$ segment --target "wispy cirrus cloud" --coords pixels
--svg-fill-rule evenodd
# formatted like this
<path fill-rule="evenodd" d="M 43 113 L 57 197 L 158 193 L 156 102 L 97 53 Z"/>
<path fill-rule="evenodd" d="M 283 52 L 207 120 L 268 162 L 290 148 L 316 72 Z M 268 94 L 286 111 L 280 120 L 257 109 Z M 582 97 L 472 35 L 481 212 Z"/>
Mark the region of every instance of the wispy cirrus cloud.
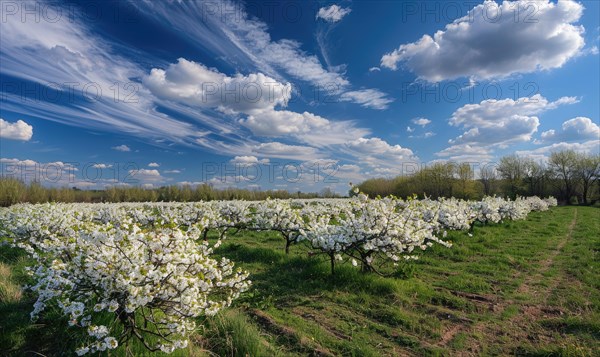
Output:
<path fill-rule="evenodd" d="M 61 16 L 58 21 L 38 20 L 30 16 L 28 21 L 22 21 L 20 16 L 7 16 L 2 25 L 2 40 L 0 73 L 8 78 L 4 80 L 3 109 L 9 112 L 32 116 L 68 125 L 112 132 L 120 132 L 143 137 L 159 137 L 190 144 L 194 142 L 195 133 L 199 131 L 193 124 L 176 119 L 157 110 L 155 99 L 149 91 L 135 79 L 144 75 L 144 70 L 137 62 L 125 56 L 119 45 L 109 39 L 101 38 L 89 26 L 75 18 Z M 57 2 L 23 1 L 21 7 L 38 9 L 44 6 L 55 11 L 65 11 Z M 36 100 L 27 100 L 18 88 L 27 85 L 36 89 Z M 127 90 L 123 88 L 117 96 L 115 86 L 128 86 Z"/>
<path fill-rule="evenodd" d="M 301 48 L 302 44 L 295 40 L 286 38 L 273 40 L 268 30 L 268 25 L 262 21 L 249 15 L 242 4 L 223 0 L 208 3 L 200 2 L 187 2 L 169 3 L 157 1 L 131 1 L 131 4 L 148 17 L 162 24 L 179 29 L 184 36 L 198 47 L 212 52 L 237 64 L 237 70 L 248 72 L 260 72 L 281 82 L 299 81 L 309 83 L 315 88 L 330 91 L 338 95 L 349 92 L 343 100 L 357 103 L 366 107 L 378 109 L 384 105 L 364 101 L 364 95 L 358 98 L 352 89 L 352 85 L 345 75 L 338 70 L 345 65 L 331 66 L 325 54 L 325 59 L 328 63 L 328 68 L 324 67 L 316 55 L 308 53 Z M 385 99 L 379 98 L 379 103 Z"/>
<path fill-rule="evenodd" d="M 360 90 L 349 91 L 342 94 L 341 93 L 340 100 L 345 101 L 357 103 L 364 107 L 380 110 L 387 109 L 394 99 L 390 98 L 387 94 L 380 91 L 376 89 L 364 89 Z"/>

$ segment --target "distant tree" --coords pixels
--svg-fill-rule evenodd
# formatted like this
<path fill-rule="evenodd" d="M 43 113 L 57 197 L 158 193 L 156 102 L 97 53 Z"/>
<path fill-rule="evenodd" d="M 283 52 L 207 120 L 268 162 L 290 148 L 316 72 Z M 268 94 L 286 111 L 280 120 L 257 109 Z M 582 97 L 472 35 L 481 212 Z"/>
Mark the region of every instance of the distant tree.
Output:
<path fill-rule="evenodd" d="M 427 193 L 435 198 L 442 197 L 448 197 L 452 196 L 452 187 L 455 180 L 454 174 L 455 170 L 455 165 L 452 163 L 435 163 L 431 166 L 423 169 L 417 174 L 421 177 L 423 188 L 422 186 L 422 191 Z"/>
<path fill-rule="evenodd" d="M 545 192 L 545 188 L 548 174 L 547 170 L 543 164 L 537 162 L 532 159 L 524 159 L 522 163 L 524 167 L 524 176 L 523 180 L 527 188 L 527 196 L 543 196 Z"/>
<path fill-rule="evenodd" d="M 525 160 L 516 155 L 511 155 L 501 158 L 497 170 L 501 177 L 505 182 L 507 186 L 507 195 L 514 199 L 518 193 L 520 193 L 523 178 L 525 174 L 526 167 Z"/>
<path fill-rule="evenodd" d="M 579 154 L 572 150 L 563 150 L 565 151 L 553 152 L 549 159 L 549 168 L 551 173 L 558 181 L 558 188 L 562 197 L 568 205 L 570 200 L 574 194 L 578 180 L 577 168 L 579 159 Z"/>
<path fill-rule="evenodd" d="M 482 183 L 484 195 L 489 196 L 493 194 L 495 190 L 495 187 L 497 179 L 497 172 L 495 167 L 487 165 L 488 166 L 482 166 L 479 171 L 480 181 Z"/>
<path fill-rule="evenodd" d="M 469 199 L 474 198 L 476 194 L 474 184 L 474 173 L 472 168 L 469 163 L 463 163 L 455 166 L 456 188 L 457 189 L 453 190 L 457 197 L 465 199 Z"/>
<path fill-rule="evenodd" d="M 27 189 L 24 183 L 17 179 L 9 177 L 0 177 L 0 207 L 9 206 L 23 201 Z"/>
<path fill-rule="evenodd" d="M 581 183 L 582 189 L 582 199 L 584 204 L 588 204 L 588 198 L 590 189 L 600 178 L 600 155 L 593 155 L 579 154 L 576 163 L 575 171 L 576 171 L 575 175 Z"/>
<path fill-rule="evenodd" d="M 332 198 L 336 196 L 334 191 L 329 187 L 324 187 L 320 192 L 320 197 L 327 198 Z"/>

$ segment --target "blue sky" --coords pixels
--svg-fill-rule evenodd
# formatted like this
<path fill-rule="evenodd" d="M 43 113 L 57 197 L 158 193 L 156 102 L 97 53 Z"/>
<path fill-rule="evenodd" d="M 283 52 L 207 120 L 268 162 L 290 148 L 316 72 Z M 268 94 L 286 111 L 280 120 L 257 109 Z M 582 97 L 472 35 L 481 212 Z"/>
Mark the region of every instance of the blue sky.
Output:
<path fill-rule="evenodd" d="M 112 185 L 142 185 L 146 187 L 207 182 L 217 186 L 316 191 L 328 186 L 339 192 L 346 192 L 347 184 L 368 178 L 410 173 L 417 166 L 439 161 L 471 162 L 475 169 L 513 152 L 543 160 L 553 151 L 566 148 L 599 153 L 600 81 L 599 65 L 600 5 L 597 1 L 433 2 L 351 1 L 329 2 L 302 1 L 282 2 L 179 1 L 21 2 L 1 0 L 0 47 L 0 155 L 2 174 L 41 180 L 44 184 L 97 188 Z"/>

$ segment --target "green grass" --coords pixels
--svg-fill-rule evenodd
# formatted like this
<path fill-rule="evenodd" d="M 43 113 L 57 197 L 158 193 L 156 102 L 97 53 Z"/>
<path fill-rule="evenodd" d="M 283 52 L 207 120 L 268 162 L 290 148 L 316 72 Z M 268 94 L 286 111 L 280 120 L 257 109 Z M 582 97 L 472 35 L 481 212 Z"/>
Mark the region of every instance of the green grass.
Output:
<path fill-rule="evenodd" d="M 363 273 L 349 264 L 338 265 L 334 276 L 330 276 L 328 263 L 324 256 L 309 256 L 307 248 L 301 245 L 293 246 L 288 257 L 283 253 L 284 241 L 275 233 L 242 232 L 227 239 L 215 254 L 228 257 L 251 273 L 252 287 L 232 307 L 213 318 L 200 319 L 200 328 L 190 348 L 175 355 L 262 356 L 316 355 L 369 356 L 427 355 L 442 356 L 459 354 L 484 355 L 585 356 L 600 350 L 600 256 L 600 209 L 592 207 L 557 207 L 548 212 L 532 213 L 526 221 L 512 222 L 489 226 L 477 226 L 472 237 L 458 231 L 449 235 L 455 246 L 449 249 L 437 245 L 421 254 L 421 259 L 401 267 L 393 279 Z M 33 326 L 28 318 L 33 298 L 16 288 L 27 281 L 22 269 L 27 263 L 18 251 L 0 247 L 0 356 L 34 355 L 32 351 L 50 356 L 65 354 L 75 340 L 56 312 L 51 312 Z M 145 354 L 141 346 L 133 345 L 130 350 L 136 356 Z M 118 350 L 110 355 L 126 356 L 125 350 Z M 576 214 L 576 224 L 569 230 Z"/>

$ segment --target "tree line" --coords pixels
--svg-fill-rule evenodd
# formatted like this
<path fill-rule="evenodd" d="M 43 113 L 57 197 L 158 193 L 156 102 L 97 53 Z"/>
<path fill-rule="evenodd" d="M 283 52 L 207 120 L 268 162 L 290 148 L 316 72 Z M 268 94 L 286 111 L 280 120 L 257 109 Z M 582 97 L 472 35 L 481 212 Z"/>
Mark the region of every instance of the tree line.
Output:
<path fill-rule="evenodd" d="M 479 199 L 484 196 L 496 195 L 513 198 L 517 196 L 555 196 L 562 204 L 590 204 L 600 200 L 600 155 L 582 154 L 569 149 L 552 153 L 546 162 L 539 162 L 530 158 L 513 155 L 503 157 L 496 165 L 488 165 L 475 170 L 470 163 L 437 162 L 409 176 L 369 179 L 358 185 L 359 190 L 370 195 L 406 197 L 416 195 L 421 198 L 456 197 L 466 199 Z M 192 186 L 167 186 L 151 189 L 139 187 L 109 187 L 103 190 L 83 190 L 65 187 L 61 188 L 46 187 L 35 181 L 27 184 L 15 178 L 0 177 L 0 206 L 8 206 L 21 202 L 39 203 L 47 202 L 181 202 L 242 199 L 240 200 L 262 200 L 268 198 L 314 198 L 318 197 L 331 198 L 341 196 L 328 188 L 313 193 L 291 192 L 284 190 L 269 190 L 263 191 L 235 188 L 217 189 L 207 184 Z"/>
<path fill-rule="evenodd" d="M 531 158 L 514 155 L 502 157 L 497 164 L 483 166 L 476 171 L 470 163 L 437 162 L 409 176 L 399 176 L 392 178 L 377 178 L 364 181 L 357 187 L 363 192 L 373 196 L 379 195 L 383 196 L 392 195 L 407 197 L 415 194 L 422 198 L 456 197 L 466 199 L 478 199 L 487 195 L 496 195 L 513 198 L 517 196 L 554 196 L 563 204 L 590 204 L 600 200 L 599 184 L 600 174 L 600 155 L 578 153 L 572 150 L 552 152 L 546 163 Z"/>
<path fill-rule="evenodd" d="M 181 186 L 175 185 L 151 189 L 139 187 L 109 187 L 103 190 L 86 190 L 64 187 L 60 188 L 43 186 L 40 182 L 34 181 L 27 184 L 15 178 L 0 177 L 0 207 L 20 203 L 69 202 L 110 202 L 114 203 L 123 202 L 184 202 L 222 200 L 263 200 L 269 197 L 282 199 L 295 198 L 340 197 L 330 190 L 325 189 L 317 193 L 290 192 L 285 190 L 269 190 L 263 191 L 235 188 L 217 189 L 208 184 L 204 184 L 192 186 L 186 185 Z"/>

